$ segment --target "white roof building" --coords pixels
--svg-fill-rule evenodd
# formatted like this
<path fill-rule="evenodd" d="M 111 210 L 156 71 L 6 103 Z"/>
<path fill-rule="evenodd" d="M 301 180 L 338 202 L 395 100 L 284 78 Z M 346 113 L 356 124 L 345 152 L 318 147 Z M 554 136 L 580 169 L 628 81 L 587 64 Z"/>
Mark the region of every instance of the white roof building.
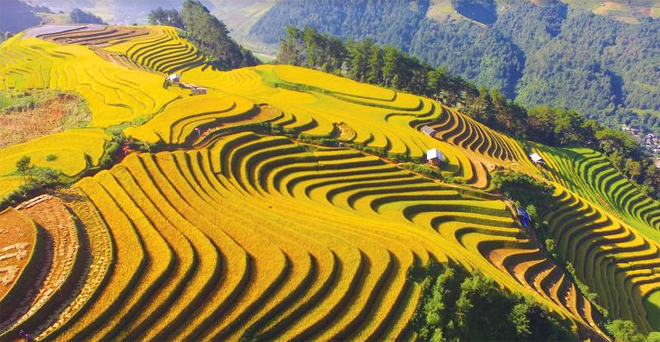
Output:
<path fill-rule="evenodd" d="M 427 152 L 427 159 L 428 161 L 432 161 L 443 162 L 444 160 L 444 156 L 442 152 L 441 152 L 437 149 L 429 149 Z"/>
<path fill-rule="evenodd" d="M 167 81 L 175 83 L 181 81 L 181 75 L 177 74 L 172 74 L 167 77 Z"/>
<path fill-rule="evenodd" d="M 542 157 L 537 153 L 534 153 L 529 156 L 532 161 L 537 164 L 540 163 L 544 163 L 544 161 Z"/>

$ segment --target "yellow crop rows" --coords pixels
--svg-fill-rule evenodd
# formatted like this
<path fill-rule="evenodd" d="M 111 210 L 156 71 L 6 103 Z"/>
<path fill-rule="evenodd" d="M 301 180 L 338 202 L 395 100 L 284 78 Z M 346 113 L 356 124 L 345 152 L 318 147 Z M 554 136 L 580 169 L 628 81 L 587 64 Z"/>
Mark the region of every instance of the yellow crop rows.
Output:
<path fill-rule="evenodd" d="M 38 166 L 52 167 L 74 177 L 99 164 L 109 139 L 108 128 L 123 130 L 124 135 L 159 149 L 153 153 L 131 153 L 115 166 L 79 181 L 59 197 L 78 227 L 82 267 L 67 276 L 67 284 L 75 284 L 51 316 L 52 305 L 32 305 L 29 316 L 49 318 L 25 325 L 41 340 L 403 340 L 415 338 L 409 326 L 421 298 L 421 284 L 408 277 L 411 269 L 450 262 L 484 273 L 504 289 L 528 295 L 572 322 L 583 338 L 603 337 L 593 318 L 592 307 L 561 266 L 540 249 L 503 200 L 486 190 L 494 167 L 514 168 L 541 179 L 545 173 L 530 163 L 522 144 L 430 99 L 368 85 L 299 67 L 271 65 L 221 72 L 208 67 L 206 58 L 174 28 L 152 26 L 52 34 L 40 39 L 17 36 L 0 45 L 0 89 L 50 88 L 79 91 L 93 111 L 90 127 L 66 131 L 0 150 L 0 197 L 24 182 L 15 172 L 15 162 L 25 154 Z M 604 159 L 586 150 L 564 151 L 534 146 L 548 161 L 557 190 L 551 212 L 545 217 L 561 255 L 575 266 L 578 277 L 599 295 L 599 305 L 610 307 L 613 317 L 635 320 L 645 331 L 656 327 L 650 322 L 657 299 L 659 258 L 655 235 L 660 225 L 660 208 L 609 168 Z M 463 184 L 445 184 L 405 169 L 394 160 L 422 162 L 429 148 L 441 149 L 446 160 L 439 171 Z M 195 95 L 175 85 L 163 87 L 165 75 L 180 72 L 184 83 L 207 88 L 207 94 Z M 437 132 L 429 136 L 419 131 L 426 124 Z M 304 143 L 327 139 L 333 146 Z"/>

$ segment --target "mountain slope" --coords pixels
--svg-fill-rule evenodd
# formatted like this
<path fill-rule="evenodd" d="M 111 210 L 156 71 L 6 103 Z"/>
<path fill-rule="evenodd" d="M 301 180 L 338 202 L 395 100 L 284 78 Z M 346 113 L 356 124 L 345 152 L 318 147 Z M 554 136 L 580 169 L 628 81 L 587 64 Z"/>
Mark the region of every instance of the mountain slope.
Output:
<path fill-rule="evenodd" d="M 410 275 L 417 269 L 448 262 L 479 270 L 505 290 L 527 295 L 569 321 L 582 338 L 603 339 L 595 308 L 562 265 L 551 257 L 490 185 L 491 174 L 496 167 L 516 170 L 558 187 L 548 221 L 563 260 L 574 262 L 577 277 L 599 295 L 595 303 L 608 307 L 612 318 L 633 319 L 644 332 L 656 328 L 652 319 L 658 315 L 660 282 L 655 273 L 658 264 L 657 227 L 660 204 L 642 196 L 633 186 L 613 193 L 607 185 L 624 182 L 607 172 L 594 184 L 583 185 L 582 175 L 594 173 L 589 167 L 575 169 L 560 161 L 561 151 L 537 147 L 551 162 L 547 171 L 531 164 L 522 143 L 478 123 L 457 111 L 431 100 L 298 67 L 270 65 L 222 72 L 198 63 L 194 48 L 169 27 L 112 27 L 85 40 L 85 32 L 54 33 L 41 39 L 17 36 L 0 46 L 0 53 L 9 60 L 0 67 L 0 86 L 4 89 L 63 88 L 79 90 L 93 108 L 89 131 L 128 123 L 122 133 L 153 148 L 153 152 L 130 152 L 110 169 L 80 180 L 42 210 L 57 212 L 62 222 L 80 222 L 80 248 L 81 268 L 66 275 L 64 283 L 48 282 L 47 289 L 61 294 L 43 305 L 30 295 L 8 307 L 20 309 L 2 320 L 0 338 L 25 328 L 40 338 L 79 339 L 194 339 L 204 336 L 220 339 L 403 339 L 414 336 L 408 327 L 422 295 L 422 284 Z M 0 160 L 21 150 L 27 155 L 41 155 L 48 146 L 64 146 L 86 161 L 107 143 L 102 139 L 78 147 L 70 136 L 53 135 L 49 144 L 18 145 L 0 151 Z M 418 172 L 428 148 L 438 148 L 445 154 L 438 180 Z M 164 71 L 178 70 L 187 86 L 162 88 Z M 190 97 L 190 85 L 205 87 L 209 93 Z M 612 193 L 613 210 L 597 201 L 599 197 Z M 45 196 L 17 207 L 27 211 L 45 200 Z M 2 177 L 15 182 L 15 169 L 3 170 Z M 425 124 L 436 130 L 429 136 L 418 131 Z M 627 214 L 634 220 L 621 221 L 616 216 Z M 1 193 L 14 184 L 1 182 Z M 44 291 L 35 284 L 33 295 Z M 568 154 L 569 161 L 582 160 Z M 609 169 L 605 163 L 594 169 Z"/>

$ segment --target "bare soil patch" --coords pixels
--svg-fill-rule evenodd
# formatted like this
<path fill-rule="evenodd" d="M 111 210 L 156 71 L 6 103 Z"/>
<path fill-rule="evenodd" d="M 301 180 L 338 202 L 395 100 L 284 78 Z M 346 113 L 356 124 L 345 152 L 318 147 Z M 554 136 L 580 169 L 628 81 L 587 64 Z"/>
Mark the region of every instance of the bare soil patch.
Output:
<path fill-rule="evenodd" d="M 90 111 L 82 98 L 72 93 L 62 93 L 50 90 L 39 90 L 27 92 L 0 92 L 0 136 L 4 137 L 0 141 L 0 148 L 3 148 L 32 140 L 38 137 L 64 131 L 69 128 L 86 126 L 91 117 Z"/>

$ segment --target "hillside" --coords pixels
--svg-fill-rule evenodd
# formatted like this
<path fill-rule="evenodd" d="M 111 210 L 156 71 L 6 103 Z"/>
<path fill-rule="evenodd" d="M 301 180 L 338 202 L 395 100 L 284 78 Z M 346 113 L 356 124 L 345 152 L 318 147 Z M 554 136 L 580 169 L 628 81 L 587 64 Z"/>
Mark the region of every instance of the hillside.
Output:
<path fill-rule="evenodd" d="M 74 179 L 73 183 L 21 203 L 4 202 L 0 216 L 0 235 L 19 228 L 25 235 L 0 241 L 0 274 L 8 280 L 0 286 L 0 340 L 13 339 L 23 329 L 39 340 L 275 340 L 410 340 L 420 335 L 418 316 L 427 305 L 432 271 L 440 265 L 456 267 L 491 280 L 498 291 L 528 298 L 552 321 L 562 322 L 582 339 L 608 340 L 603 323 L 617 319 L 633 321 L 644 334 L 660 329 L 660 204 L 646 196 L 597 153 L 588 150 L 552 148 L 514 139 L 432 99 L 361 83 L 314 70 L 284 65 L 267 65 L 223 71 L 210 67 L 210 61 L 175 28 L 163 26 L 83 26 L 76 28 L 52 26 L 27 30 L 0 45 L 0 90 L 51 89 L 78 93 L 87 103 L 91 115 L 87 124 L 0 149 L 0 197 L 9 197 L 34 182 L 39 170 L 50 169 Z M 529 226 L 500 188 L 505 169 L 550 190 L 548 208 L 525 205 L 536 222 Z M 437 167 L 427 163 L 427 150 L 436 148 L 444 155 Z M 476 297 L 460 297 L 463 307 L 489 308 Z M 527 154 L 540 152 L 548 166 L 533 165 Z M 170 73 L 181 74 L 181 83 L 163 84 Z M 419 131 L 425 126 L 434 130 L 426 134 Z M 36 257 L 48 261 L 35 265 Z"/>
<path fill-rule="evenodd" d="M 4 33 L 7 32 L 19 32 L 40 23 L 41 19 L 37 14 L 41 12 L 49 12 L 48 8 L 41 8 L 30 5 L 18 0 L 6 0 L 1 3 L 0 20 L 0 32 Z"/>

